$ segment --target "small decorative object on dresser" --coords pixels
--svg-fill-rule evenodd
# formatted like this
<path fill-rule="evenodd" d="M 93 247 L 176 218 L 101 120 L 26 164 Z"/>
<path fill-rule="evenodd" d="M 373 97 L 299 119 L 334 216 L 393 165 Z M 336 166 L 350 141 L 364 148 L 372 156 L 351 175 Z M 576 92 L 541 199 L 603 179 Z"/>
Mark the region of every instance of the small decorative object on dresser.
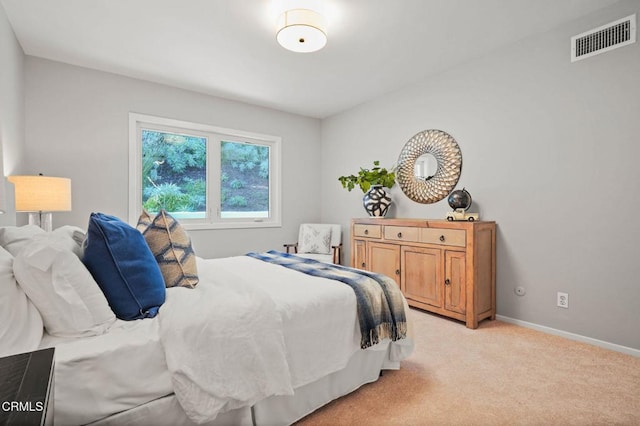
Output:
<path fill-rule="evenodd" d="M 487 318 L 495 320 L 496 310 L 495 287 L 495 222 L 482 221 L 466 222 L 455 222 L 443 220 L 403 219 L 385 219 L 365 218 L 352 220 L 351 231 L 351 266 L 388 275 L 396 280 L 409 305 L 465 322 L 468 328 L 477 329 L 479 321 Z"/>
<path fill-rule="evenodd" d="M 385 217 L 387 213 L 392 201 L 390 196 L 382 185 L 373 185 L 365 194 L 363 198 L 363 205 L 369 216 L 376 217 Z"/>
<path fill-rule="evenodd" d="M 464 188 L 461 190 L 454 190 L 449 196 L 447 200 L 450 207 L 454 209 L 452 212 L 448 212 L 445 218 L 450 221 L 475 221 L 479 219 L 478 213 L 466 213 L 472 204 L 472 198 L 469 192 Z"/>
<path fill-rule="evenodd" d="M 395 183 L 395 175 L 394 168 L 390 171 L 379 166 L 380 161 L 374 161 L 374 167 L 370 170 L 361 167 L 357 175 L 342 176 L 338 178 L 344 188 L 351 191 L 356 185 L 360 187 L 364 194 L 363 201 L 363 205 L 369 216 L 376 217 L 385 217 L 392 202 L 390 195 L 384 188 L 391 188 Z"/>

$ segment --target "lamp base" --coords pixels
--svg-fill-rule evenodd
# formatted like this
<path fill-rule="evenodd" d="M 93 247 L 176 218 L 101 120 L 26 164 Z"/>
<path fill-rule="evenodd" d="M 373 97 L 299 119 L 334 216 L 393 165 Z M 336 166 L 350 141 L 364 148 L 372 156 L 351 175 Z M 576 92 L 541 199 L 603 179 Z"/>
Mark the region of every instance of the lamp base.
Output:
<path fill-rule="evenodd" d="M 52 212 L 29 212 L 29 216 L 28 223 L 31 225 L 36 225 L 40 227 L 45 231 L 50 232 L 52 231 Z"/>

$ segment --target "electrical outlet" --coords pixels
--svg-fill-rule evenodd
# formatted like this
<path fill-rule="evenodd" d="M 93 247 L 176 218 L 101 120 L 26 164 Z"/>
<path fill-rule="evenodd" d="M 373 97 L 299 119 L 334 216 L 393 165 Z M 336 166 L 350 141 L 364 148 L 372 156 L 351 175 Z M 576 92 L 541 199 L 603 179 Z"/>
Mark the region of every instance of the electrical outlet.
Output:
<path fill-rule="evenodd" d="M 557 305 L 558 307 L 567 308 L 569 307 L 569 297 L 568 293 L 561 292 L 557 292 Z"/>

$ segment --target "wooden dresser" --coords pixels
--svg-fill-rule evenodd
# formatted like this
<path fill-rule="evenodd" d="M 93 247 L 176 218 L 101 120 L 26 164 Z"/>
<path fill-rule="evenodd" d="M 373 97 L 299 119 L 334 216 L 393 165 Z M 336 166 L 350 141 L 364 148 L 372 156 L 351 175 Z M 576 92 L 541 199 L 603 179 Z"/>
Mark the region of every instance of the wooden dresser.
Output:
<path fill-rule="evenodd" d="M 480 221 L 472 222 L 454 222 L 442 220 L 368 218 L 352 219 L 351 230 L 351 266 L 387 275 L 395 279 L 411 306 L 466 322 L 468 328 L 477 329 L 479 321 L 486 318 L 495 319 L 495 222 Z"/>

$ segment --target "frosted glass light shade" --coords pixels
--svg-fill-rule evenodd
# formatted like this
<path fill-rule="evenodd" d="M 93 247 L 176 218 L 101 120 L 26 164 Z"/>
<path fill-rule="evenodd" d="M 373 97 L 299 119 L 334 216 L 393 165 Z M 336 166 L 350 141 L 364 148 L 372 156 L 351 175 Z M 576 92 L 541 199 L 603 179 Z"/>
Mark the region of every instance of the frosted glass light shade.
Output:
<path fill-rule="evenodd" d="M 278 19 L 277 28 L 277 39 L 280 45 L 285 48 L 292 51 L 305 53 L 312 52 L 322 49 L 327 44 L 326 25 L 326 20 L 322 15 L 315 11 L 307 9 L 294 9 L 283 12 Z"/>
<path fill-rule="evenodd" d="M 15 188 L 15 208 L 17 212 L 40 212 L 71 211 L 71 180 L 66 178 L 43 176 L 9 176 L 8 180 L 14 184 Z"/>

